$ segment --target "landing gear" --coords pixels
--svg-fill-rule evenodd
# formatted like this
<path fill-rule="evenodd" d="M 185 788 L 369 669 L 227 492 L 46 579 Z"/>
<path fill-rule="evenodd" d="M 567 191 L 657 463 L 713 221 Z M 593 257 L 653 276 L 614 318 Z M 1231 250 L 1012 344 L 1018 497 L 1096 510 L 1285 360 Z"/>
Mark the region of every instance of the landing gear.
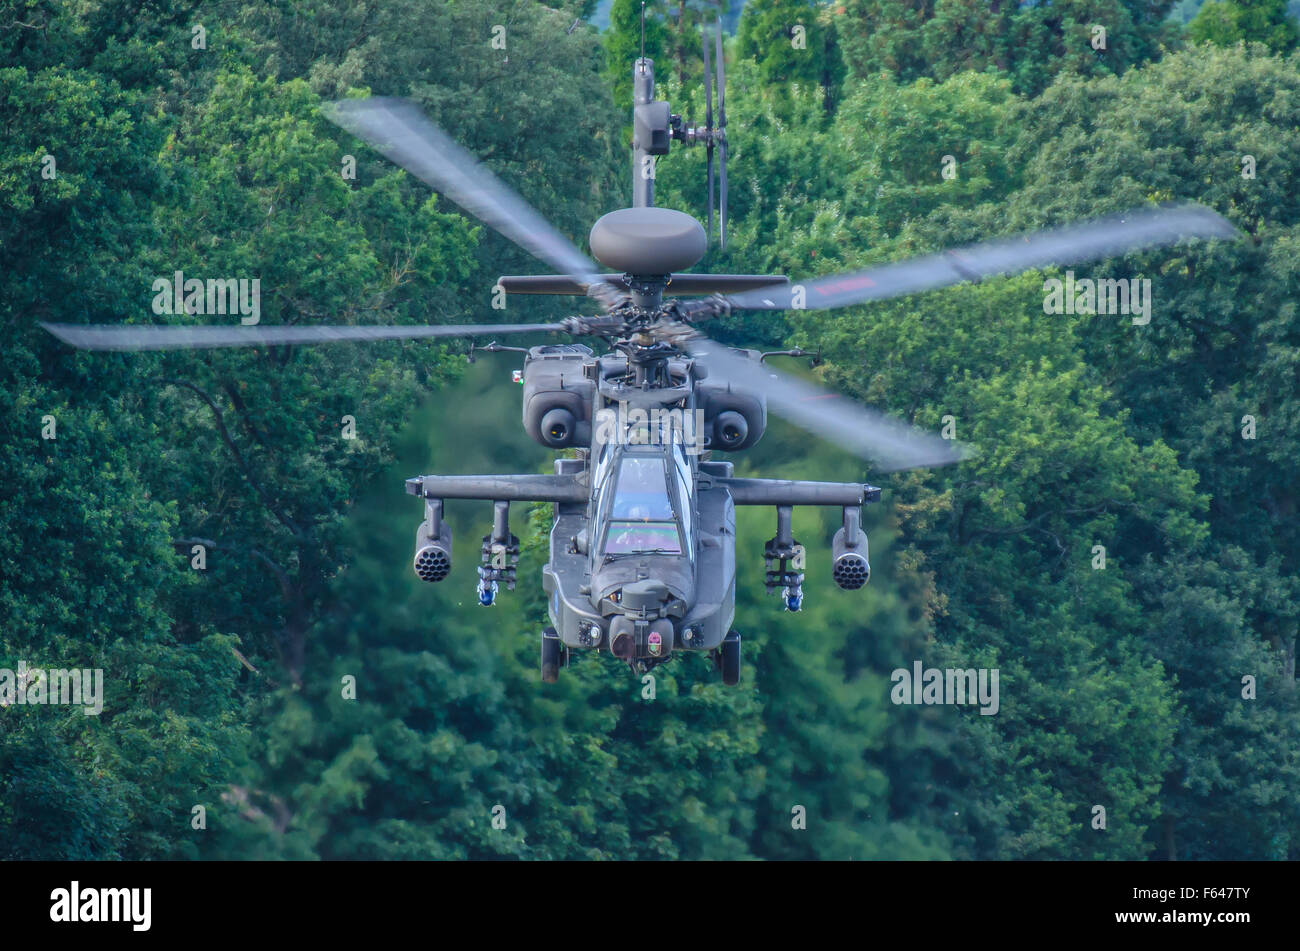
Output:
<path fill-rule="evenodd" d="M 721 674 L 722 680 L 725 685 L 734 686 L 740 682 L 741 660 L 741 639 L 739 634 L 733 630 L 728 633 L 724 638 L 721 645 L 714 655 L 715 666 Z"/>
<path fill-rule="evenodd" d="M 546 683 L 553 683 L 557 681 L 559 668 L 568 664 L 568 651 L 559 637 L 554 628 L 548 627 L 542 632 L 541 643 L 541 680 Z"/>

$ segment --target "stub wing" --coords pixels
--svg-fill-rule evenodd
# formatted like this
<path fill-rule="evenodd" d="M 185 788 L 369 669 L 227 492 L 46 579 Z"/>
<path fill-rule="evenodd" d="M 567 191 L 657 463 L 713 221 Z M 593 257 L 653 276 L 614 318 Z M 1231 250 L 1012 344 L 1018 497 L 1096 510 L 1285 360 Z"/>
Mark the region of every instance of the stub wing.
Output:
<path fill-rule="evenodd" d="M 519 474 L 515 475 L 420 476 L 409 479 L 405 483 L 408 494 L 428 499 L 469 499 L 511 502 L 516 501 L 545 502 L 585 502 L 588 496 L 587 486 L 574 475 Z"/>
<path fill-rule="evenodd" d="M 861 483 L 839 483 L 753 478 L 715 477 L 710 481 L 712 486 L 727 489 L 735 505 L 808 506 L 856 506 L 880 500 L 881 488 Z"/>

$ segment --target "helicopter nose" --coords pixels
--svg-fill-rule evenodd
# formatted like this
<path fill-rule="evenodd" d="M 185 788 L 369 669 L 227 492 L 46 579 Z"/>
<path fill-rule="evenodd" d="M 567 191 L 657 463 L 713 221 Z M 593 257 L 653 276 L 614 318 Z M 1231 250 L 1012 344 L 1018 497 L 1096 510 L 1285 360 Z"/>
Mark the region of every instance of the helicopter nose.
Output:
<path fill-rule="evenodd" d="M 671 595 L 665 583 L 652 579 L 646 579 L 624 585 L 619 603 L 626 612 L 650 612 L 660 610 Z"/>

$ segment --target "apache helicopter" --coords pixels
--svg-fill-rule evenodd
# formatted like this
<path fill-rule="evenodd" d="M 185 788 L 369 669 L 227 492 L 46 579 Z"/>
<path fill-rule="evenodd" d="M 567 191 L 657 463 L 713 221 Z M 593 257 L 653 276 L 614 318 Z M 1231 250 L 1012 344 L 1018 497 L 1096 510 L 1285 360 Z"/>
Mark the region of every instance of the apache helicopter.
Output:
<path fill-rule="evenodd" d="M 706 112 L 703 126 L 688 125 L 654 96 L 653 62 L 643 55 L 633 64 L 633 207 L 609 212 L 591 227 L 589 249 L 604 271 L 407 101 L 373 97 L 330 104 L 329 118 L 559 272 L 551 275 L 502 276 L 498 283 L 508 294 L 582 294 L 598 303 L 601 313 L 532 324 L 407 326 L 240 326 L 43 325 L 61 340 L 85 349 L 143 350 L 550 333 L 604 340 L 605 353 L 573 342 L 513 349 L 493 343 L 479 350 L 524 350 L 522 416 L 526 433 L 549 449 L 576 451 L 576 458 L 556 459 L 554 474 L 420 476 L 406 481 L 407 492 L 424 500 L 425 518 L 416 531 L 415 571 L 425 582 L 443 581 L 452 566 L 452 533 L 442 514 L 446 498 L 493 501 L 493 530 L 482 539 L 477 597 L 491 606 L 501 584 L 514 589 L 520 542 L 508 526 L 511 502 L 553 503 L 554 515 L 543 581 L 551 624 L 541 634 L 541 679 L 553 683 L 572 650 L 606 649 L 641 673 L 682 652 L 708 653 L 728 685 L 740 682 L 740 636 L 732 629 L 736 595 L 735 505 L 765 505 L 776 509 L 776 533 L 764 546 L 767 589 L 780 592 L 785 610 L 801 610 L 805 550 L 791 534 L 792 506 L 839 506 L 843 521 L 830 546 L 832 578 L 841 589 L 860 589 L 871 575 L 860 507 L 881 497 L 875 485 L 734 477 L 732 462 L 711 459 L 713 450 L 744 451 L 763 436 L 769 410 L 873 463 L 882 472 L 950 464 L 964 458 L 965 448 L 768 367 L 756 350 L 734 350 L 703 337 L 696 325 L 739 311 L 843 307 L 1055 264 L 1079 263 L 1192 237 L 1232 237 L 1233 227 L 1210 209 L 1192 205 L 1143 208 L 1120 216 L 983 243 L 793 285 L 784 276 L 685 273 L 705 256 L 713 233 L 714 155 L 718 156 L 719 241 L 726 242 L 727 152 L 723 50 L 720 21 L 715 31 L 712 67 L 704 37 Z M 675 143 L 707 148 L 708 230 L 689 214 L 654 206 L 654 161 Z M 712 111 L 716 69 L 717 115 Z"/>

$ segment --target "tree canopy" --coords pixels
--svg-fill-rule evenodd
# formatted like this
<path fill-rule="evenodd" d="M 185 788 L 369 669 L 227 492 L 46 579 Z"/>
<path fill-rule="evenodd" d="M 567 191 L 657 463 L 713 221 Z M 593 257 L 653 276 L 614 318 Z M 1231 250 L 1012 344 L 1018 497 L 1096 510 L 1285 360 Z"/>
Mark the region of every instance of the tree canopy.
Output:
<path fill-rule="evenodd" d="M 1300 55 L 1286 3 L 1208 0 L 1195 11 L 1165 0 L 993 4 L 948 0 L 748 0 L 727 50 L 731 219 L 726 250 L 711 249 L 702 268 L 815 276 L 1161 201 L 1200 201 L 1232 220 L 1239 240 L 1190 243 L 1069 269 L 1071 281 L 1121 279 L 1148 288 L 1146 314 L 1047 313 L 1053 268 L 835 312 L 734 314 L 715 329 L 728 344 L 818 350 L 819 366 L 770 359 L 926 429 L 950 428 L 979 452 L 958 467 L 885 475 L 777 420 L 755 450 L 733 459 L 740 474 L 879 483 L 885 499 L 865 512 L 874 571 L 865 591 L 835 589 L 827 552 L 840 512 L 796 509 L 794 533 L 810 550 L 805 610 L 789 614 L 763 588 L 761 553 L 774 513 L 743 508 L 737 523 L 737 617 L 749 673 L 730 689 L 697 657 L 657 668 L 654 697 L 611 656 L 580 655 L 553 686 L 535 670 L 550 508 L 514 509 L 524 551 L 518 588 L 479 608 L 472 553 L 490 515 L 485 505 L 449 504 L 461 554 L 447 582 L 425 586 L 409 571 L 411 532 L 421 515 L 401 482 L 421 472 L 548 471 L 551 458 L 519 430 L 514 354 L 483 354 L 469 367 L 458 344 L 404 343 L 136 354 L 72 352 L 38 327 L 40 322 L 152 323 L 156 280 L 175 275 L 258 279 L 266 324 L 501 322 L 491 291 L 498 274 L 536 272 L 538 264 L 321 117 L 324 101 L 367 94 L 411 97 L 580 246 L 597 216 L 628 203 L 630 66 L 640 49 L 640 3 L 615 0 L 605 34 L 579 21 L 592 4 L 503 0 L 224 3 L 14 2 L 0 24 L 0 314 L 7 336 L 0 358 L 0 665 L 104 669 L 104 709 L 0 705 L 0 856 L 7 858 L 1294 859 L 1300 856 L 1300 697 L 1297 693 L 1300 211 Z M 650 3 L 645 46 L 675 113 L 703 117 L 699 42 L 719 8 Z M 999 710 L 894 703 L 891 672 L 925 666 L 999 671 Z M 677 148 L 657 166 L 657 202 L 704 217 L 704 152 Z M 505 320 L 549 319 L 574 303 L 511 298 Z"/>

